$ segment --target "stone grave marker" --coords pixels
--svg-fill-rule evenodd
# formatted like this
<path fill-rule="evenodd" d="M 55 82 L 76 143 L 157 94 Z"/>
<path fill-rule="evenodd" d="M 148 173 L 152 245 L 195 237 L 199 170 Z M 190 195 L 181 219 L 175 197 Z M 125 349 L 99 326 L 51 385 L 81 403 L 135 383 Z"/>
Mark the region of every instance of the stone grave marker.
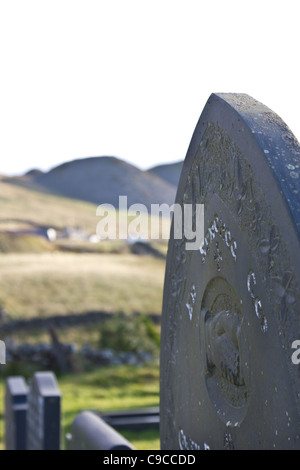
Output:
<path fill-rule="evenodd" d="M 26 450 L 26 425 L 27 405 L 28 387 L 23 377 L 16 376 L 14 377 L 8 377 L 6 381 L 5 396 L 5 446 L 6 450 Z"/>
<path fill-rule="evenodd" d="M 66 446 L 67 450 L 134 450 L 134 448 L 127 439 L 126 439 L 99 416 L 93 412 L 86 410 L 77 415 L 73 421 L 71 427 L 71 432 L 66 437 Z"/>
<path fill-rule="evenodd" d="M 176 239 L 171 231 L 167 260 L 163 301 L 160 384 L 161 394 L 161 448 L 167 449 L 300 449 L 300 378 L 298 361 L 293 360 L 294 347 L 300 339 L 300 242 L 300 147 L 290 129 L 273 111 L 246 94 L 211 94 L 194 132 L 183 167 L 176 198 L 178 205 L 193 204 L 193 225 L 197 225 L 195 204 L 204 204 L 204 241 L 199 250 L 186 250 L 186 238 Z"/>
<path fill-rule="evenodd" d="M 61 394 L 58 388 L 54 374 L 51 372 L 36 372 L 33 377 L 30 384 L 28 399 L 27 430 L 27 450 L 56 450 L 60 449 L 60 429 L 61 413 L 60 409 L 61 405 Z"/>

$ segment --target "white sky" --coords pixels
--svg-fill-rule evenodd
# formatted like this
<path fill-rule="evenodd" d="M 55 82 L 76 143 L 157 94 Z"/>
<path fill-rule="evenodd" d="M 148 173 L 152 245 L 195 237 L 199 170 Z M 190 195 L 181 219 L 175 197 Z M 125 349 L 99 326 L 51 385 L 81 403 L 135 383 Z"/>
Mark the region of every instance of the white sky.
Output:
<path fill-rule="evenodd" d="M 46 170 L 64 161 L 91 156 L 114 155 L 143 168 L 184 158 L 195 126 L 209 95 L 213 92 L 238 92 L 247 93 L 271 108 L 287 123 L 295 135 L 300 140 L 299 53 L 300 45 L 299 0 L 253 0 L 246 2 L 242 0 L 54 0 L 0 0 L 0 173 L 15 174 L 36 167 Z"/>

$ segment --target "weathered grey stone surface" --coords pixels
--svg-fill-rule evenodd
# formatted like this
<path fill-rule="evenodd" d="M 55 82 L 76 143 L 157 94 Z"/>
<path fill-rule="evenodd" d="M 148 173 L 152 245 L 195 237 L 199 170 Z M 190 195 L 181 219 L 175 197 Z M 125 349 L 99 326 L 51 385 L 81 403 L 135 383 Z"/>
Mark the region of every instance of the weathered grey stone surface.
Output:
<path fill-rule="evenodd" d="M 90 411 L 84 411 L 77 415 L 72 424 L 71 429 L 71 433 L 67 435 L 67 450 L 134 450 L 134 447 L 120 434 L 100 417 Z"/>
<path fill-rule="evenodd" d="M 28 387 L 23 377 L 16 376 L 14 377 L 8 377 L 6 381 L 5 396 L 5 450 L 26 450 L 26 427 L 27 403 Z"/>
<path fill-rule="evenodd" d="M 183 167 L 176 200 L 180 204 L 204 204 L 205 220 L 204 243 L 200 250 L 187 252 L 184 240 L 170 239 L 165 280 L 162 323 L 161 360 L 161 449 L 300 449 L 300 391 L 299 366 L 292 361 L 292 343 L 300 338 L 299 323 L 300 301 L 300 150 L 298 142 L 283 121 L 272 110 L 245 94 L 213 94 L 209 98 L 194 132 Z"/>
<path fill-rule="evenodd" d="M 27 450 L 58 450 L 60 446 L 61 404 L 61 394 L 58 388 L 54 374 L 51 372 L 38 372 L 34 374 L 30 385 L 28 400 L 27 429 Z"/>

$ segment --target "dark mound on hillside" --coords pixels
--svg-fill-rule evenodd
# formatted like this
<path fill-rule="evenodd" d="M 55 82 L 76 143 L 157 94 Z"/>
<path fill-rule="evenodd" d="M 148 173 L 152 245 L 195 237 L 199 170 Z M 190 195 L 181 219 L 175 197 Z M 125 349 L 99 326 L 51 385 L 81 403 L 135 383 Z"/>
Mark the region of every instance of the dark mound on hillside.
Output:
<path fill-rule="evenodd" d="M 25 172 L 25 176 L 31 177 L 35 178 L 40 176 L 44 174 L 44 172 L 42 170 L 38 169 L 34 169 L 36 168 L 29 170 L 26 174 Z"/>
<path fill-rule="evenodd" d="M 183 161 L 173 163 L 169 164 L 164 164 L 156 166 L 148 170 L 148 172 L 154 174 L 177 188 L 178 185 L 181 172 L 182 171 Z"/>

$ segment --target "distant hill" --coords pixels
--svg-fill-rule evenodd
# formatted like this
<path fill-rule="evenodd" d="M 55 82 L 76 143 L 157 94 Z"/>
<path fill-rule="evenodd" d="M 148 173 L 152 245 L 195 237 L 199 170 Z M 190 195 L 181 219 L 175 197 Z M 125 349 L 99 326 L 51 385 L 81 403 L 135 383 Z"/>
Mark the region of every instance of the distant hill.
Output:
<path fill-rule="evenodd" d="M 135 203 L 143 203 L 149 208 L 152 203 L 161 203 L 174 204 L 175 198 L 178 183 L 174 184 L 165 177 L 160 175 L 158 170 L 153 169 L 150 171 L 143 171 L 124 161 L 114 157 L 104 157 L 94 157 L 79 159 L 64 163 L 45 173 L 34 171 L 26 175 L 26 185 L 30 185 L 34 189 L 43 190 L 67 197 L 83 200 L 97 204 L 108 203 L 118 207 L 119 203 L 119 195 L 127 196 L 128 206 Z M 177 170 L 172 168 L 173 180 L 177 180 L 175 174 Z M 162 175 L 169 172 L 162 170 Z"/>
<path fill-rule="evenodd" d="M 168 164 L 164 164 L 156 166 L 148 170 L 148 172 L 154 174 L 177 188 L 178 185 L 181 172 L 182 171 L 183 161 L 179 161 L 174 163 Z"/>

